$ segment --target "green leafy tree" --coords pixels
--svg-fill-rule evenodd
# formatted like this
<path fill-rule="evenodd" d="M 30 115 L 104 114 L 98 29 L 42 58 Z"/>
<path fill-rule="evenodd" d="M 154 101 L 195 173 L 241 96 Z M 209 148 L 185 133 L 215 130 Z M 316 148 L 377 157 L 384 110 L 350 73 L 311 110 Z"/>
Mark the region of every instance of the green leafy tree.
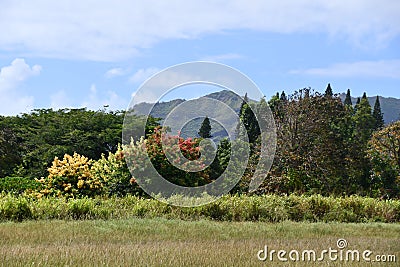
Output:
<path fill-rule="evenodd" d="M 212 137 L 211 132 L 211 126 L 210 121 L 208 117 L 206 117 L 203 121 L 199 130 L 198 135 L 202 138 L 210 138 Z"/>
<path fill-rule="evenodd" d="M 384 127 L 384 123 L 383 114 L 381 110 L 381 108 L 379 96 L 377 96 L 376 99 L 372 115 L 375 120 L 375 124 L 374 129 L 376 130 L 381 129 Z"/>
<path fill-rule="evenodd" d="M 275 160 L 270 177 L 266 182 L 264 189 L 268 192 L 282 192 L 286 193 L 295 192 L 301 193 L 310 192 L 317 192 L 327 194 L 335 192 L 338 193 L 343 192 L 345 184 L 341 183 L 341 179 L 345 176 L 345 170 L 336 166 L 344 166 L 346 156 L 345 143 L 341 132 L 347 112 L 341 100 L 337 97 L 328 98 L 323 95 L 313 92 L 308 88 L 294 93 L 280 112 L 284 112 L 284 116 L 275 116 L 275 120 L 277 132 L 277 148 Z"/>
<path fill-rule="evenodd" d="M 87 111 L 86 109 L 66 109 L 55 111 L 50 109 L 35 110 L 29 114 L 24 114 L 20 117 L 14 118 L 13 126 L 18 130 L 18 134 L 22 141 L 24 158 L 22 164 L 23 170 L 21 174 L 36 177 L 44 176 L 47 168 L 54 157 L 61 157 L 65 154 L 72 155 L 75 151 L 79 154 L 83 154 L 92 159 L 96 159 L 100 158 L 102 153 L 115 152 L 118 144 L 121 140 L 123 116 L 124 112 Z"/>
<path fill-rule="evenodd" d="M 19 148 L 19 144 L 18 139 L 16 135 L 13 130 L 6 126 L 6 119 L 1 117 L 0 118 L 0 178 L 8 176 L 12 174 L 14 169 L 21 161 L 21 154 Z"/>
<path fill-rule="evenodd" d="M 54 157 L 61 157 L 65 154 L 71 155 L 75 152 L 79 154 L 84 155 L 91 159 L 96 160 L 100 158 L 102 154 L 115 153 L 121 140 L 125 111 L 107 111 L 103 110 L 95 111 L 89 111 L 84 108 L 80 109 L 62 109 L 58 110 L 46 109 L 37 109 L 32 112 L 13 117 L 7 117 L 7 125 L 15 134 L 17 138 L 19 146 L 16 148 L 21 156 L 21 160 L 17 166 L 12 167 L 16 169 L 18 167 L 17 175 L 28 177 L 39 177 L 46 176 L 46 171 Z M 133 120 L 125 122 L 128 124 L 133 136 L 138 139 L 145 123 L 143 122 L 144 118 L 135 116 L 130 116 Z M 155 119 L 149 121 L 146 130 L 151 132 L 151 128 L 159 122 Z"/>
<path fill-rule="evenodd" d="M 374 182 L 374 187 L 379 190 L 381 195 L 387 195 L 391 197 L 399 196 L 400 188 L 400 120 L 387 126 L 379 131 L 375 132 L 369 142 L 368 157 L 371 161 L 373 171 L 372 178 Z"/>

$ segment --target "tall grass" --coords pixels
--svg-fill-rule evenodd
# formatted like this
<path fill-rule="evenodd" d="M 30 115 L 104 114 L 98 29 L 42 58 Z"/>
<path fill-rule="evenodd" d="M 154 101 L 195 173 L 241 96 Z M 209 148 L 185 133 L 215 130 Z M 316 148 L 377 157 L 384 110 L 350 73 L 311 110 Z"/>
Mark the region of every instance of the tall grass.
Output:
<path fill-rule="evenodd" d="M 50 197 L 39 200 L 21 196 L 0 195 L 0 221 L 21 221 L 29 219 L 39 220 L 46 219 L 124 219 L 134 217 L 145 218 L 164 217 L 162 218 L 193 220 L 206 219 L 221 221 L 247 221 L 280 222 L 288 220 L 294 221 L 321 222 L 384 222 L 389 223 L 400 222 L 400 200 L 381 200 L 356 196 L 339 198 L 325 197 L 319 195 L 305 196 L 292 195 L 288 196 L 265 195 L 259 196 L 225 196 L 214 202 L 204 206 L 189 208 L 171 206 L 153 199 L 143 198 L 133 196 L 93 199 L 89 198 L 71 199 Z"/>
<path fill-rule="evenodd" d="M 132 218 L 113 220 L 57 220 L 27 221 L 20 223 L 6 222 L 0 223 L 0 266 L 7 266 L 310 266 L 370 266 L 365 262 L 333 262 L 326 260 L 322 262 L 290 262 L 282 263 L 277 260 L 261 262 L 257 259 L 257 252 L 267 245 L 272 249 L 298 250 L 311 249 L 318 251 L 331 247 L 335 249 L 338 238 L 346 238 L 349 249 L 370 250 L 375 254 L 396 255 L 398 261 L 400 256 L 400 225 L 376 223 L 366 224 L 312 223 L 299 223 L 286 221 L 279 223 L 245 222 L 218 222 L 207 220 L 188 221 L 178 220 L 169 220 L 161 218 L 149 219 Z M 396 262 L 380 265 L 374 262 L 371 266 L 398 266 Z"/>

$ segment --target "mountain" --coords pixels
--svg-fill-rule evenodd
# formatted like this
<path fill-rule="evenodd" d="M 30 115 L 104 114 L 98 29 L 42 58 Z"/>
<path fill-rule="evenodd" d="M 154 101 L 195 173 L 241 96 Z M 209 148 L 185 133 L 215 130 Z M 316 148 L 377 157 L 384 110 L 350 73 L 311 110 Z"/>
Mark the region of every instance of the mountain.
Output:
<path fill-rule="evenodd" d="M 400 99 L 398 99 L 390 97 L 389 98 L 379 96 L 380 100 L 381 108 L 383 115 L 385 123 L 388 124 L 395 121 L 400 120 Z M 376 99 L 376 96 L 371 96 L 373 97 L 368 97 L 369 102 L 372 108 L 374 107 Z M 339 95 L 343 102 L 344 101 L 346 96 L 346 94 L 344 93 Z M 352 102 L 354 106 L 357 101 L 357 98 L 353 97 L 352 98 Z"/>
<path fill-rule="evenodd" d="M 200 109 L 209 102 L 205 99 L 213 99 L 224 103 L 233 109 L 236 114 L 239 112 L 242 101 L 242 98 L 231 91 L 227 90 L 223 90 L 223 91 L 212 93 L 194 100 L 190 100 L 191 105 L 196 109 Z M 173 109 L 188 100 L 182 99 L 177 99 L 166 102 L 159 102 L 155 104 L 147 103 L 142 103 L 136 104 L 133 108 L 136 114 L 140 115 L 149 114 L 150 109 L 154 106 L 150 113 L 151 116 L 159 118 L 165 119 L 167 114 L 169 114 Z M 227 116 L 222 109 L 215 109 L 217 114 L 215 117 L 216 120 L 210 120 L 212 129 L 211 133 L 215 141 L 219 141 L 222 138 L 228 136 L 227 131 L 216 121 L 226 121 Z M 190 121 L 184 125 L 181 131 L 181 137 L 191 137 L 196 136 L 199 129 L 204 118 L 201 117 Z M 230 126 L 231 132 L 236 126 L 236 121 L 230 120 L 225 123 Z M 215 107 L 207 107 L 208 108 L 217 108 Z"/>
<path fill-rule="evenodd" d="M 149 114 L 150 110 L 151 110 L 151 114 L 149 115 L 151 115 L 156 118 L 165 118 L 166 115 L 170 113 L 173 109 L 174 108 L 180 104 L 186 101 L 185 99 L 177 99 L 166 102 L 160 102 L 155 104 L 153 109 L 152 110 L 150 109 L 152 108 L 153 104 L 149 103 L 145 103 L 145 102 L 134 105 L 133 110 L 139 115 L 144 115 Z"/>

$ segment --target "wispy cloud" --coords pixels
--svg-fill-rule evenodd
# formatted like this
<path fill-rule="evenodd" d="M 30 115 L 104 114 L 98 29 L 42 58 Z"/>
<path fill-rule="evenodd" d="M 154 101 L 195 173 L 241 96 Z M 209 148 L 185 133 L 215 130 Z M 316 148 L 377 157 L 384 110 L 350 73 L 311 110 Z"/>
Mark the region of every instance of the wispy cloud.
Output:
<path fill-rule="evenodd" d="M 146 68 L 137 70 L 133 75 L 129 78 L 130 82 L 135 83 L 141 83 L 145 81 L 145 80 L 149 78 L 153 75 L 160 71 L 161 70 L 155 67 L 149 67 L 151 68 Z"/>
<path fill-rule="evenodd" d="M 400 60 L 390 60 L 368 61 L 362 61 L 347 63 L 338 63 L 327 67 L 317 68 L 313 68 L 301 70 L 293 70 L 289 72 L 292 74 L 300 74 L 317 76 L 336 77 L 378 77 L 400 79 Z"/>
<path fill-rule="evenodd" d="M 113 68 L 109 70 L 108 70 L 105 74 L 104 76 L 109 79 L 112 78 L 120 76 L 122 76 L 126 75 L 129 71 L 128 69 L 120 68 Z"/>
<path fill-rule="evenodd" d="M 214 55 L 206 56 L 204 57 L 199 60 L 206 61 L 217 62 L 221 62 L 229 60 L 239 59 L 243 58 L 243 56 L 239 54 L 233 53 L 230 53 L 226 54 Z"/>
<path fill-rule="evenodd" d="M 27 112 L 31 110 L 33 106 L 34 101 L 34 97 L 27 95 L 20 90 L 20 86 L 28 79 L 33 76 L 39 75 L 42 69 L 40 65 L 29 66 L 24 59 L 18 58 L 12 61 L 11 65 L 7 66 L 1 68 L 0 73 L 0 114 L 7 115 L 17 114 L 21 112 Z"/>
<path fill-rule="evenodd" d="M 334 37 L 338 36 L 356 45 L 371 47 L 384 46 L 400 34 L 400 17 L 397 13 L 400 9 L 400 0 L 353 0 L 322 1 L 304 0 L 294 1 L 290 0 L 270 1 L 257 0 L 250 2 L 243 0 L 225 2 L 221 8 L 221 1 L 210 1 L 206 3 L 199 1 L 122 1 L 113 2 L 90 0 L 76 2 L 72 5 L 67 1 L 40 0 L 42 1 L 7 1 L 1 6 L 0 26 L 2 33 L 0 37 L 0 49 L 10 50 L 23 48 L 26 53 L 38 56 L 112 61 L 125 60 L 139 54 L 142 49 L 166 39 L 194 38 L 205 34 L 222 32 L 228 30 L 251 30 L 284 33 L 304 32 L 325 33 Z"/>

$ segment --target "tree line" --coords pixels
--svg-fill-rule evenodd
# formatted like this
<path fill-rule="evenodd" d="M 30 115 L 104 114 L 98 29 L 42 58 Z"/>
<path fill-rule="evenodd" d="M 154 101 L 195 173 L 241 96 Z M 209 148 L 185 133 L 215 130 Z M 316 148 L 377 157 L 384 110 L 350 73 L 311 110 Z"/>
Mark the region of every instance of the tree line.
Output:
<path fill-rule="evenodd" d="M 247 134 L 250 147 L 250 158 L 243 178 L 232 191 L 239 193 L 247 192 L 249 182 L 257 166 L 261 149 L 259 124 L 263 117 L 263 108 L 270 106 L 275 121 L 277 137 L 277 144 L 274 162 L 262 186 L 256 193 L 298 194 L 348 195 L 357 194 L 378 197 L 399 197 L 400 179 L 400 122 L 385 126 L 378 96 L 372 108 L 365 93 L 353 105 L 349 89 L 344 102 L 335 95 L 329 83 L 323 94 L 306 87 L 288 96 L 285 92 L 275 94 L 269 101 L 264 98 L 257 102 L 252 102 L 245 96 L 239 111 L 239 116 L 246 130 L 238 128 L 236 134 Z M 75 152 L 94 160 L 102 159 L 102 154 L 116 153 L 121 140 L 124 111 L 91 111 L 84 109 L 40 109 L 18 116 L 0 117 L 0 177 L 13 176 L 22 176 L 28 179 L 38 178 L 47 176 L 47 170 L 56 156 L 61 158 L 65 154 L 71 155 Z M 203 179 L 210 181 L 215 180 L 226 168 L 228 164 L 233 140 L 224 139 L 217 145 L 216 156 Z M 209 118 L 205 118 L 198 132 L 198 139 L 211 138 L 211 127 Z M 149 118 L 146 128 L 147 138 L 154 138 L 154 129 L 159 128 L 159 119 Z M 139 125 L 143 125 L 144 117 L 137 116 L 130 120 L 132 131 L 139 133 L 135 137 L 139 138 L 140 132 Z M 199 144 L 197 139 L 192 145 Z M 188 184 L 197 184 L 195 180 Z"/>

